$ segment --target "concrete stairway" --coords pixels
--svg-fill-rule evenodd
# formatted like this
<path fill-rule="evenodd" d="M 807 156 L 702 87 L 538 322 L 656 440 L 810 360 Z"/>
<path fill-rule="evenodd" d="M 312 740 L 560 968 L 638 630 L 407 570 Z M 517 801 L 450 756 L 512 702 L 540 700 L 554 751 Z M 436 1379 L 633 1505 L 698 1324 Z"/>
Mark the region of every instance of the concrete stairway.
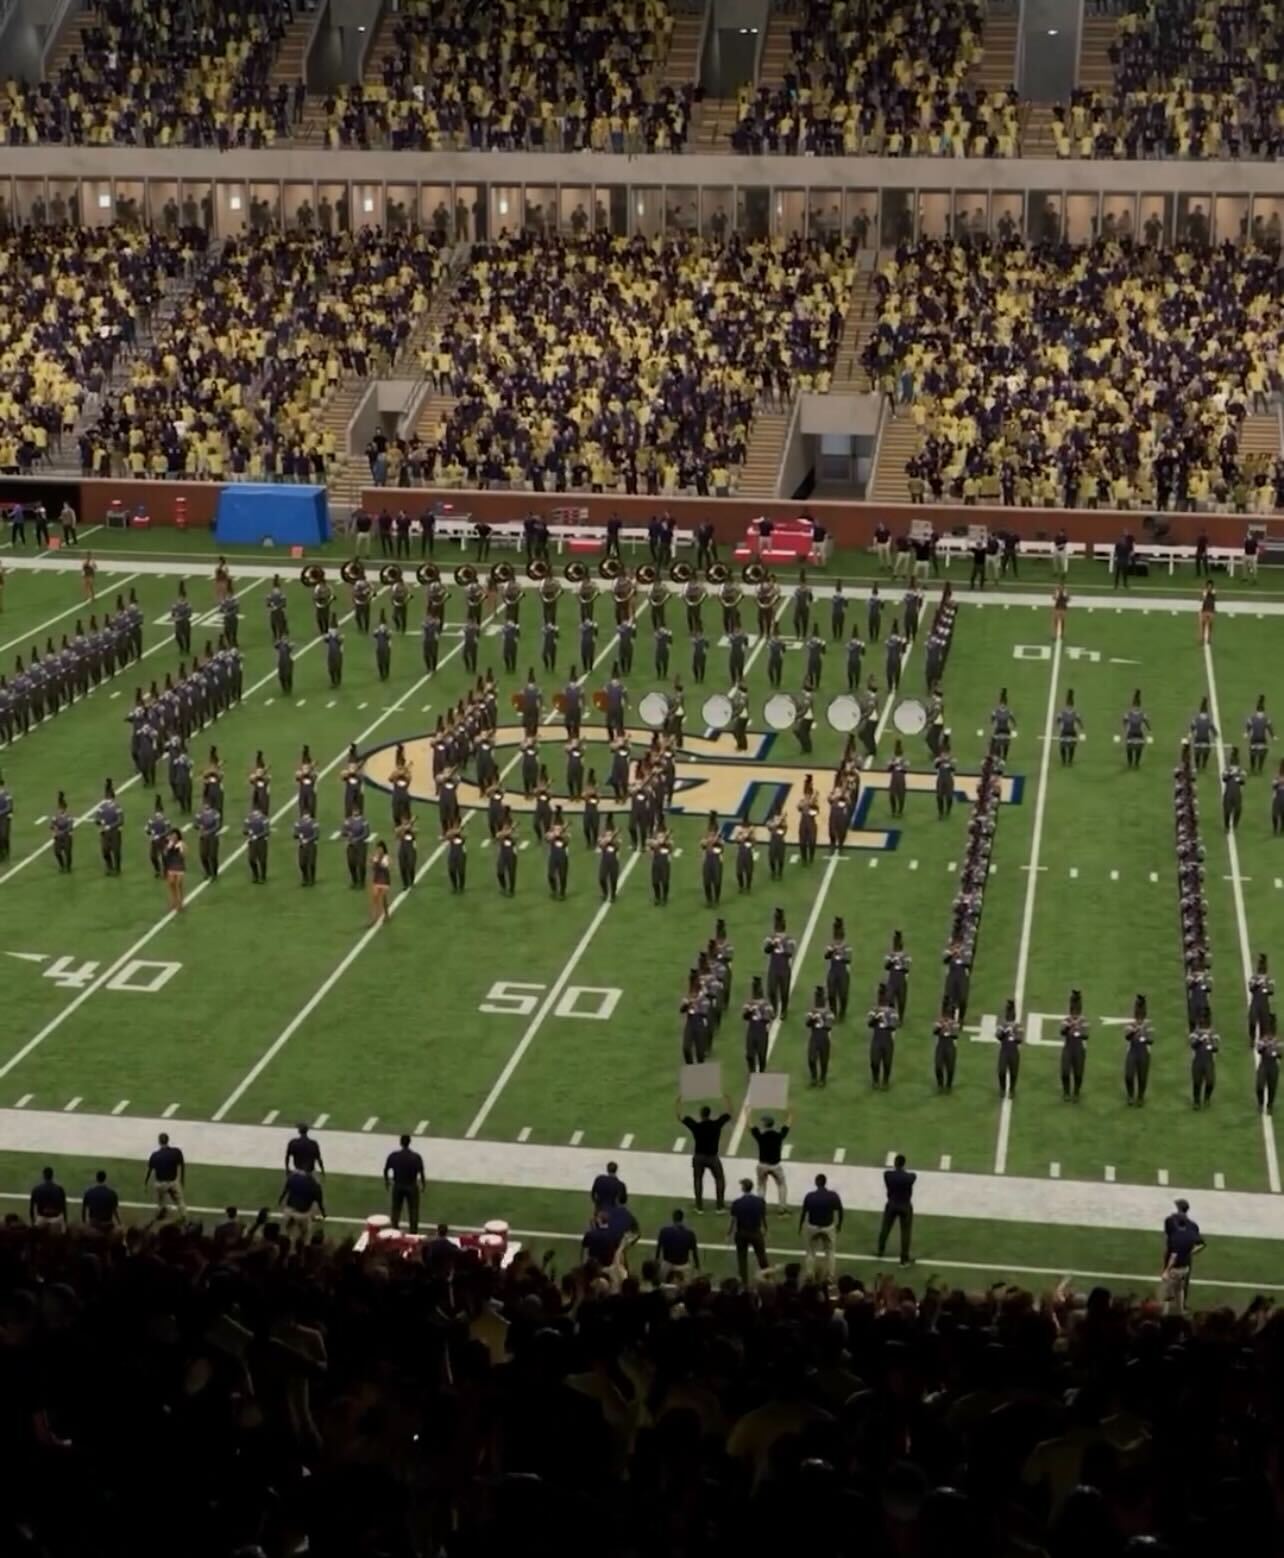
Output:
<path fill-rule="evenodd" d="M 703 12 L 697 14 L 681 13 L 675 17 L 668 53 L 660 75 L 661 85 L 677 89 L 698 82 L 700 67 L 700 45 L 703 32 L 704 16 Z"/>
<path fill-rule="evenodd" d="M 885 423 L 878 451 L 878 457 L 869 495 L 873 501 L 910 501 L 910 496 L 904 467 L 907 461 L 916 453 L 919 446 L 919 433 L 907 415 L 900 415 Z"/>
<path fill-rule="evenodd" d="M 1114 74 L 1108 51 L 1117 34 L 1118 24 L 1114 17 L 1085 17 L 1083 22 L 1077 83 L 1078 88 L 1106 93 L 1113 92 Z"/>
<path fill-rule="evenodd" d="M 269 80 L 274 94 L 279 85 L 284 84 L 292 91 L 296 83 L 305 76 L 307 47 L 315 20 L 313 14 L 300 12 L 289 22 L 275 58 Z"/>
<path fill-rule="evenodd" d="M 769 17 L 761 54 L 758 78 L 758 84 L 773 89 L 782 87 L 785 74 L 792 62 L 791 31 L 799 26 L 800 18 L 796 13 L 772 12 Z"/>
<path fill-rule="evenodd" d="M 770 499 L 777 496 L 777 479 L 791 418 L 791 408 L 783 410 L 759 410 L 753 419 L 745 460 L 734 475 L 736 496 Z"/>
<path fill-rule="evenodd" d="M 994 92 L 1010 89 L 1016 80 L 1019 21 L 1016 15 L 986 15 L 982 34 L 983 52 L 981 59 L 972 66 L 965 81 L 966 88 L 973 91 L 979 89 Z"/>
<path fill-rule="evenodd" d="M 75 9 L 68 14 L 48 61 L 47 74 L 49 78 L 56 78 L 59 72 L 69 61 L 73 54 L 83 57 L 83 34 L 95 25 L 97 18 L 93 11 Z"/>
<path fill-rule="evenodd" d="M 1279 418 L 1276 411 L 1265 414 L 1250 415 L 1245 418 L 1241 428 L 1239 447 L 1241 457 L 1266 455 L 1272 462 L 1281 455 Z"/>
<path fill-rule="evenodd" d="M 852 290 L 831 382 L 831 392 L 868 391 L 872 386 L 867 372 L 861 362 L 861 356 L 875 323 L 875 297 L 870 270 L 861 269 L 857 274 Z"/>
<path fill-rule="evenodd" d="M 735 99 L 706 99 L 694 106 L 691 136 L 692 149 L 724 151 L 729 150 L 731 134 L 738 120 L 738 105 Z"/>
<path fill-rule="evenodd" d="M 1021 156 L 1026 157 L 1054 157 L 1058 154 L 1052 128 L 1053 119 L 1051 106 L 1046 104 L 1033 104 L 1028 106 L 1021 138 Z"/>

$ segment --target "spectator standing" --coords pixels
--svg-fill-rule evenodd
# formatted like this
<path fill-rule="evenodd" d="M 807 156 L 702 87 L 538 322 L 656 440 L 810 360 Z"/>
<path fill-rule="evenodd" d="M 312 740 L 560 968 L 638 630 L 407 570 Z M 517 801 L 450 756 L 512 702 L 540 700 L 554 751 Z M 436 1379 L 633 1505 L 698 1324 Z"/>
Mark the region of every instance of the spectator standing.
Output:
<path fill-rule="evenodd" d="M 768 1265 L 765 1241 L 767 1206 L 765 1200 L 754 1191 L 753 1180 L 741 1179 L 740 1184 L 741 1193 L 731 1205 L 728 1231 L 735 1248 L 739 1276 L 742 1284 L 748 1286 L 748 1253 L 753 1250 L 760 1272 L 766 1270 Z"/>
<path fill-rule="evenodd" d="M 905 1265 L 911 1264 L 911 1240 L 913 1220 L 912 1196 L 917 1174 L 906 1169 L 906 1156 L 898 1153 L 894 1159 L 894 1166 L 884 1172 L 886 1199 L 877 1244 L 877 1255 L 883 1257 L 892 1228 L 899 1225 L 900 1243 L 900 1264 Z"/>
<path fill-rule="evenodd" d="M 42 1170 L 41 1178 L 31 1191 L 29 1202 L 29 1213 L 32 1226 L 58 1232 L 65 1232 L 67 1227 L 67 1198 L 64 1188 L 56 1181 L 53 1167 L 47 1166 Z"/>
<path fill-rule="evenodd" d="M 163 1132 L 158 1135 L 158 1146 L 149 1156 L 144 1182 L 145 1189 L 151 1184 L 156 1201 L 157 1209 L 156 1221 L 161 1221 L 172 1207 L 181 1217 L 184 1213 L 185 1161 L 182 1150 L 172 1145 L 168 1134 Z"/>
<path fill-rule="evenodd" d="M 657 1238 L 656 1259 L 660 1267 L 662 1280 L 670 1280 L 674 1275 L 686 1276 L 700 1269 L 698 1242 L 696 1234 L 685 1222 L 684 1213 L 681 1208 L 674 1208 L 670 1222 L 662 1227 Z"/>
<path fill-rule="evenodd" d="M 94 1183 L 85 1190 L 82 1199 L 82 1222 L 94 1228 L 105 1231 L 120 1225 L 119 1194 L 108 1184 L 106 1171 L 100 1170 L 96 1172 Z"/>
<path fill-rule="evenodd" d="M 399 1138 L 399 1148 L 389 1153 L 384 1166 L 383 1176 L 385 1187 L 391 1194 L 391 1221 L 394 1228 L 399 1227 L 402 1211 L 406 1213 L 410 1233 L 417 1233 L 421 1194 L 426 1185 L 424 1162 L 422 1156 L 411 1148 L 411 1135 L 405 1134 Z"/>
<path fill-rule="evenodd" d="M 682 1114 L 680 1099 L 678 1106 L 678 1119 L 691 1133 L 693 1141 L 692 1170 L 695 1205 L 697 1212 L 703 1212 L 703 1190 L 705 1173 L 711 1174 L 714 1182 L 717 1210 L 723 1210 L 725 1205 L 725 1174 L 720 1157 L 721 1133 L 730 1120 L 730 1099 L 724 1095 L 724 1112 L 715 1118 L 709 1105 L 701 1106 L 698 1118 Z"/>
<path fill-rule="evenodd" d="M 817 1274 L 828 1279 L 833 1276 L 837 1237 L 842 1227 L 843 1208 L 840 1196 L 828 1187 L 827 1176 L 822 1173 L 815 1176 L 814 1187 L 803 1199 L 798 1226 L 804 1237 L 806 1255 L 813 1261 Z"/>

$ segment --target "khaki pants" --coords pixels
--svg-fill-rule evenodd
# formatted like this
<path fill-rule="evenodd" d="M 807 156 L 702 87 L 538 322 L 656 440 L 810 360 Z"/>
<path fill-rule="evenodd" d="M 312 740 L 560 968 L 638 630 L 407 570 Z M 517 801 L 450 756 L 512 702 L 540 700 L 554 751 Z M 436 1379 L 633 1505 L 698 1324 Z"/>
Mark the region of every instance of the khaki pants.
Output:
<path fill-rule="evenodd" d="M 1054 550 L 1052 561 L 1054 574 L 1064 577 L 1068 574 L 1068 563 L 1069 559 L 1068 552 Z"/>
<path fill-rule="evenodd" d="M 63 1233 L 67 1231 L 66 1219 L 61 1215 L 47 1216 L 37 1214 L 35 1226 L 51 1232 Z"/>
<path fill-rule="evenodd" d="M 808 1224 L 804 1229 L 806 1255 L 812 1261 L 815 1274 L 831 1278 L 834 1272 L 836 1241 L 836 1230 L 834 1226 L 818 1227 Z"/>
<path fill-rule="evenodd" d="M 778 1203 L 783 1210 L 787 1205 L 787 1186 L 783 1164 L 770 1165 L 759 1163 L 756 1169 L 757 1192 L 765 1197 L 765 1187 L 768 1181 L 774 1181 L 777 1189 Z"/>
<path fill-rule="evenodd" d="M 158 1212 L 162 1217 L 168 1208 L 172 1207 L 181 1214 L 185 1209 L 181 1182 L 177 1180 L 168 1182 L 155 1181 L 155 1196 Z"/>
<path fill-rule="evenodd" d="M 283 1220 L 283 1229 L 286 1239 L 292 1241 L 297 1237 L 299 1242 L 305 1244 L 309 1242 L 319 1218 L 315 1210 L 302 1212 L 286 1209 Z"/>

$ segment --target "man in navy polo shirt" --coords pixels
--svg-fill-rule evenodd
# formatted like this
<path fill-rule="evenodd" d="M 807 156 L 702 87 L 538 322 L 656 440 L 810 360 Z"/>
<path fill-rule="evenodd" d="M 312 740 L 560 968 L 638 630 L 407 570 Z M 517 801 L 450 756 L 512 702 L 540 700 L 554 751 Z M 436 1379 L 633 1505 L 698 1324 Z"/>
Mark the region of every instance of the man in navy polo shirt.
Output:
<path fill-rule="evenodd" d="M 833 1273 L 837 1234 L 841 1230 L 843 1215 L 842 1202 L 837 1193 L 829 1189 L 826 1175 L 818 1174 L 815 1178 L 815 1188 L 803 1198 L 799 1220 L 799 1231 L 805 1235 L 805 1249 L 814 1262 L 817 1273 L 828 1279 Z"/>
<path fill-rule="evenodd" d="M 108 1230 L 121 1224 L 118 1193 L 107 1183 L 107 1173 L 99 1169 L 95 1176 L 95 1182 L 85 1190 L 82 1199 L 82 1222 L 100 1230 Z"/>
<path fill-rule="evenodd" d="M 740 1184 L 741 1194 L 730 1205 L 730 1220 L 728 1232 L 734 1243 L 740 1280 L 744 1285 L 748 1286 L 748 1253 L 753 1250 L 760 1272 L 768 1266 L 765 1242 L 765 1230 L 767 1219 L 767 1205 L 764 1199 L 754 1192 L 753 1180 L 741 1179 Z"/>
<path fill-rule="evenodd" d="M 657 1240 L 656 1257 L 661 1269 L 662 1279 L 667 1280 L 676 1275 L 685 1276 L 700 1269 L 700 1262 L 697 1237 L 693 1229 L 686 1225 L 682 1209 L 678 1208 L 672 1212 L 672 1220 L 660 1230 Z"/>

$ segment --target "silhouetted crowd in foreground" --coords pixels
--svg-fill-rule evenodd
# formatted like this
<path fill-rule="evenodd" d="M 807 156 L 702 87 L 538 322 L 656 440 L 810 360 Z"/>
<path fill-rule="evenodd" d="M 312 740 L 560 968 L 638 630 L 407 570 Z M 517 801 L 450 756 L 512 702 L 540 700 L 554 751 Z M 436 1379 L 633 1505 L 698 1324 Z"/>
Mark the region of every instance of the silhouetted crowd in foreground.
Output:
<path fill-rule="evenodd" d="M 314 1243 L 291 1252 L 272 1223 L 228 1217 L 209 1226 L 51 1235 L 10 1222 L 0 1233 L 0 1408 L 7 1475 L 0 1543 L 6 1553 L 78 1558 L 170 1548 L 190 1558 L 276 1558 L 306 1550 L 317 1555 L 561 1555 L 577 1531 L 603 1556 L 808 1550 L 858 1558 L 1062 1557 L 1279 1552 L 1284 1491 L 1280 1463 L 1284 1325 L 1268 1304 L 1165 1317 L 1156 1301 L 1093 1291 L 952 1290 L 933 1278 L 919 1296 L 887 1277 L 846 1275 L 825 1290 L 781 1266 L 747 1289 L 728 1277 L 665 1286 L 648 1263 L 615 1291 L 596 1265 L 569 1266 L 536 1248 L 504 1271 L 466 1261 L 440 1236 L 413 1262 Z"/>

